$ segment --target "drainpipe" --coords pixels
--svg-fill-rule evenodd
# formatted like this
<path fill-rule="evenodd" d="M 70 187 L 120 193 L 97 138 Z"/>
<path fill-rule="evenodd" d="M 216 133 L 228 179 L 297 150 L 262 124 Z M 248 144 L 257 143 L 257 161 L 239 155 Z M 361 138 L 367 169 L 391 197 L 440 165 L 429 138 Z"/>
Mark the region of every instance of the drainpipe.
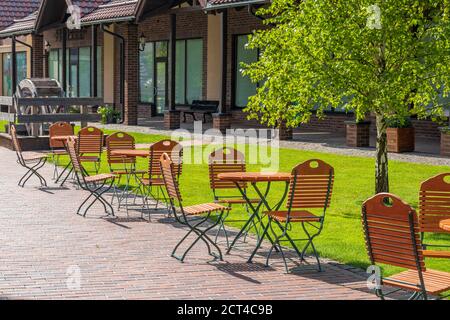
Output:
<path fill-rule="evenodd" d="M 120 99 L 121 109 L 122 118 L 120 123 L 124 123 L 124 116 L 125 112 L 124 107 L 124 90 L 125 68 L 125 38 L 121 35 L 117 33 L 113 32 L 109 30 L 102 23 L 102 31 L 120 40 L 120 50 L 119 48 L 120 54 Z"/>
<path fill-rule="evenodd" d="M 32 45 L 29 44 L 18 39 L 16 39 L 16 42 L 20 44 L 29 48 L 30 50 L 30 56 L 33 57 L 33 49 Z M 31 75 L 31 77 L 33 77 L 33 73 L 34 65 L 33 60 L 30 67 Z"/>

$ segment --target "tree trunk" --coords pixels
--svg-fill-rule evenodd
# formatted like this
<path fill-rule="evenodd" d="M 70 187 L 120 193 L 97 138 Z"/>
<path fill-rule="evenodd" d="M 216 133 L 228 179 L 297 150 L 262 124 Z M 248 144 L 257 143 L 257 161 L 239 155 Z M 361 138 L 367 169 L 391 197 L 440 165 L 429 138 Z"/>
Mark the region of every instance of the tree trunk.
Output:
<path fill-rule="evenodd" d="M 387 141 L 387 137 L 386 130 L 387 128 L 386 119 L 381 115 L 376 114 L 376 119 L 377 133 L 376 156 L 375 189 L 377 194 L 383 192 L 389 192 L 388 162 Z"/>

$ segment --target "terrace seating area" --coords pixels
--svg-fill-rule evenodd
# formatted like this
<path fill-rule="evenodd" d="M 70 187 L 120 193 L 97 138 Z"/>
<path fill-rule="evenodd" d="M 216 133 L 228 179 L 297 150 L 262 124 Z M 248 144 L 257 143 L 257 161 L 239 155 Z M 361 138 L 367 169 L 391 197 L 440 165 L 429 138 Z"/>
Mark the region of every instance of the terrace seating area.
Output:
<path fill-rule="evenodd" d="M 219 147 L 209 155 L 210 186 L 206 186 L 204 191 L 212 194 L 210 202 L 185 206 L 183 192 L 179 186 L 179 179 L 191 179 L 183 174 L 183 147 L 180 143 L 166 139 L 153 143 L 148 150 L 136 149 L 134 138 L 127 133 L 118 132 L 105 136 L 102 130 L 92 126 L 81 129 L 75 136 L 74 131 L 61 131 L 54 128 L 73 128 L 70 124 L 56 123 L 50 127 L 50 141 L 62 143 L 63 151 L 58 151 L 57 156 L 68 154 L 69 163 L 55 180 L 55 187 L 48 185 L 44 177 L 52 170 L 44 166 L 48 157 L 55 161 L 55 149 L 51 153 L 28 156 L 23 154 L 13 124 L 11 130 L 18 163 L 29 171 L 19 182 L 23 194 L 44 195 L 44 202 L 59 202 L 70 197 L 71 206 L 76 205 L 79 209 L 65 210 L 64 215 L 84 216 L 85 223 L 70 217 L 71 223 L 80 224 L 89 229 L 101 221 L 125 230 L 134 229 L 134 224 L 141 222 L 138 229 L 147 229 L 153 245 L 151 249 L 158 253 L 157 260 L 170 256 L 177 259 L 170 262 L 176 270 L 178 262 L 193 263 L 197 266 L 213 264 L 216 273 L 221 272 L 240 281 L 232 280 L 232 286 L 241 281 L 255 283 L 265 282 L 248 275 L 247 272 L 271 273 L 271 277 L 286 277 L 286 281 L 294 276 L 300 287 L 305 278 L 319 281 L 323 285 L 336 286 L 348 295 L 334 298 L 346 298 L 356 294 L 363 298 L 373 298 L 368 289 L 352 289 L 343 284 L 332 283 L 333 277 L 358 278 L 341 270 L 332 270 L 330 262 L 319 257 L 315 242 L 326 227 L 325 220 L 334 196 L 335 169 L 331 165 L 319 159 L 311 159 L 298 164 L 289 172 L 247 172 L 244 155 L 237 150 Z M 388 290 L 377 285 L 374 293 L 382 299 L 386 297 L 418 299 L 436 298 L 450 289 L 450 274 L 427 269 L 425 258 L 449 258 L 448 252 L 425 242 L 424 233 L 448 233 L 450 214 L 446 205 L 450 198 L 450 188 L 446 180 L 448 174 L 442 174 L 423 182 L 421 189 L 419 214 L 393 194 L 382 194 L 366 201 L 362 207 L 362 218 L 368 255 L 373 265 L 380 263 L 403 267 L 410 270 L 396 276 L 380 279 L 380 285 L 388 285 Z M 243 206 L 249 217 L 239 231 L 226 227 L 229 214 L 237 206 Z M 271 198 L 271 185 L 284 185 L 285 191 L 280 199 Z M 138 157 L 148 162 L 148 170 L 140 171 L 135 167 Z M 109 172 L 101 172 L 102 153 L 107 154 Z M 292 229 L 301 230 L 302 238 L 293 238 Z M 220 196 L 220 192 L 226 189 L 233 191 L 232 196 Z M 278 292 L 262 289 L 268 297 Z M 47 207 L 48 215 L 53 215 L 54 207 Z M 164 235 L 166 232 L 173 235 L 169 242 Z M 37 181 L 41 187 L 30 189 L 24 186 L 35 186 Z M 137 254 L 135 260 L 148 259 Z M 38 162 L 33 167 L 28 162 L 32 160 Z M 101 241 L 95 245 L 103 246 L 105 242 Z M 213 280 L 219 276 L 213 272 Z M 126 208 L 126 217 L 121 213 Z M 141 218 L 134 218 L 137 212 Z"/>

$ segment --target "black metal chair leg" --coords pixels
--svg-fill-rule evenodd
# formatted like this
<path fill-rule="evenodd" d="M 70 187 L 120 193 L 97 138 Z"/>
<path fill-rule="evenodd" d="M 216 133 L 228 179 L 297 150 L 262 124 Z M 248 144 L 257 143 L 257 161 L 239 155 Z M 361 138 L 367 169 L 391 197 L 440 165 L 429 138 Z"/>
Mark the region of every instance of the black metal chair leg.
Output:
<path fill-rule="evenodd" d="M 177 255 L 176 257 L 176 252 L 181 245 L 189 236 L 191 234 L 194 232 L 195 232 L 194 227 L 196 227 L 200 225 L 206 221 L 206 219 L 201 220 L 199 223 L 194 226 L 192 226 L 188 223 L 187 219 L 185 222 L 183 222 L 178 218 L 177 217 L 178 222 L 182 224 L 187 225 L 190 229 L 188 233 L 178 242 L 174 249 L 172 253 L 172 257 L 176 258 L 178 260 L 183 261 Z"/>
<path fill-rule="evenodd" d="M 269 221 L 267 225 L 264 229 L 263 233 L 256 246 L 254 250 L 248 260 L 248 263 L 252 263 L 252 261 L 257 252 L 261 246 L 264 239 L 267 234 L 268 236 L 268 231 L 270 223 Z"/>
<path fill-rule="evenodd" d="M 24 187 L 31 177 L 35 176 L 40 180 L 41 186 L 47 186 L 47 184 L 45 180 L 38 172 L 38 170 L 42 168 L 45 165 L 46 161 L 40 160 L 38 163 L 31 167 L 27 166 L 28 165 L 23 165 L 24 168 L 28 169 L 28 171 L 20 180 L 18 185 L 22 187 Z"/>
<path fill-rule="evenodd" d="M 196 228 L 195 228 L 194 232 L 198 235 L 198 237 L 194 242 L 186 251 L 183 256 L 182 261 L 183 261 L 185 257 L 188 253 L 195 245 L 199 240 L 201 240 L 207 244 L 208 250 L 209 255 L 213 257 L 222 261 L 223 259 L 222 253 L 219 247 L 211 240 L 207 234 L 208 230 L 209 231 L 218 225 L 219 221 L 215 221 L 217 222 L 213 224 L 209 227 L 202 231 Z M 219 254 L 219 256 L 215 256 L 212 252 L 209 244 L 213 245 L 215 247 Z M 207 221 L 210 215 L 211 214 L 209 214 L 204 222 L 200 223 L 202 224 Z M 198 227 L 200 226 L 199 224 Z"/>
<path fill-rule="evenodd" d="M 81 214 L 82 209 L 87 202 L 93 197 L 93 196 L 92 192 L 82 203 L 79 207 L 77 211 L 77 215 L 85 216 L 85 214 Z"/>
<path fill-rule="evenodd" d="M 305 261 L 305 259 L 303 257 L 301 252 L 293 240 L 290 236 L 289 233 L 286 232 L 285 235 L 288 240 L 296 252 L 299 257 L 301 261 Z M 275 220 L 277 225 L 283 233 L 285 230 L 283 226 L 279 221 Z"/>

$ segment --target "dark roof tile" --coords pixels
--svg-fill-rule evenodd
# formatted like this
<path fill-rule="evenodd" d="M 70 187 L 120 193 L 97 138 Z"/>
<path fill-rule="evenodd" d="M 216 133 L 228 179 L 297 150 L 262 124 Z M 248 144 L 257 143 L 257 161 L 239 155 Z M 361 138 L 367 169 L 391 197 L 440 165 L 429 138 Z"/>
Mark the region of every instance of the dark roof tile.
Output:
<path fill-rule="evenodd" d="M 0 30 L 5 28 L 13 24 L 14 20 L 19 19 L 26 17 L 38 9 L 40 4 L 40 0 L 0 0 Z"/>
<path fill-rule="evenodd" d="M 82 23 L 98 22 L 103 21 L 112 20 L 116 20 L 122 18 L 133 18 L 138 1 L 136 0 L 114 0 L 106 4 L 100 6 L 89 14 L 85 15 L 82 19 Z"/>

